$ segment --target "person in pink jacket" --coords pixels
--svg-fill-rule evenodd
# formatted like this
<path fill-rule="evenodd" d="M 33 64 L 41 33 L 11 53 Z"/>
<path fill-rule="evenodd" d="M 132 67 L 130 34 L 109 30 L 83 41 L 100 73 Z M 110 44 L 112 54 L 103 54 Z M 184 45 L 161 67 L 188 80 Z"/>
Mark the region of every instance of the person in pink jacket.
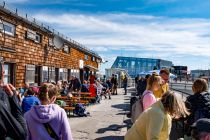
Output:
<path fill-rule="evenodd" d="M 157 100 L 154 95 L 153 92 L 158 90 L 160 88 L 161 78 L 160 76 L 157 75 L 159 74 L 153 73 L 152 76 L 151 75 L 147 81 L 147 87 L 142 96 L 143 98 L 143 109 L 146 110 L 148 108 L 157 101 Z"/>
<path fill-rule="evenodd" d="M 55 104 L 52 104 L 55 102 L 56 98 L 57 91 L 58 91 L 54 85 L 49 84 L 45 84 L 40 87 L 40 88 L 38 97 L 41 102 L 41 105 L 36 105 L 32 107 L 29 111 L 24 114 L 24 116 L 26 120 L 28 128 L 28 140 L 58 140 L 56 139 L 63 140 L 73 140 L 70 127 L 66 113 L 62 108 Z M 49 131 L 51 126 L 52 130 L 51 129 L 51 133 L 53 129 L 54 133 L 55 131 L 54 135 L 50 135 Z"/>

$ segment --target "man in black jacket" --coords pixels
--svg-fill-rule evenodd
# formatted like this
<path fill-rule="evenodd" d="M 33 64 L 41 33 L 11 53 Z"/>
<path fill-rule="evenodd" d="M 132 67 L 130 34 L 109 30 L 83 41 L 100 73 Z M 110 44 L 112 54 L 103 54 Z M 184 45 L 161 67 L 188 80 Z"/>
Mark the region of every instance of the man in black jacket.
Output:
<path fill-rule="evenodd" d="M 5 85 L 3 85 L 3 65 L 4 64 L 0 63 L 0 140 L 3 140 L 9 137 L 10 138 L 16 140 L 25 140 L 27 135 L 27 130 L 26 123 L 23 117 L 20 106 L 19 107 L 18 101 L 15 90 L 16 90 L 11 84 Z"/>

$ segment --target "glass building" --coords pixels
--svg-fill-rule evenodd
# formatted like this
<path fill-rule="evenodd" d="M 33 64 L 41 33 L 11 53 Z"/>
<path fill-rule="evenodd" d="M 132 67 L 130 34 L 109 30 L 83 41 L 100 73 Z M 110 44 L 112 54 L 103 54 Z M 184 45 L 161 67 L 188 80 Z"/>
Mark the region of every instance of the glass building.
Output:
<path fill-rule="evenodd" d="M 173 63 L 170 61 L 159 59 L 148 58 L 144 58 L 126 57 L 117 57 L 114 63 L 113 62 L 112 68 L 119 68 L 127 70 L 128 74 L 132 77 L 135 77 L 142 72 L 147 72 L 155 69 L 170 68 L 173 66 Z"/>

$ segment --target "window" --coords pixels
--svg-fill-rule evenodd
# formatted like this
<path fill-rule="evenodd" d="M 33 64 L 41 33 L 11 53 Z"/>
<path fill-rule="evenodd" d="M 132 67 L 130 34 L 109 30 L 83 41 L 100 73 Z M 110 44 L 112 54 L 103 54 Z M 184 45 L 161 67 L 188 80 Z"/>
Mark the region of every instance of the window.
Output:
<path fill-rule="evenodd" d="M 36 40 L 36 32 L 32 30 L 28 29 L 26 32 L 26 37 L 27 39 Z"/>
<path fill-rule="evenodd" d="M 35 38 L 35 42 L 37 43 L 41 43 L 42 36 L 41 35 L 41 34 L 36 33 Z"/>
<path fill-rule="evenodd" d="M 5 63 L 4 66 L 4 79 L 3 79 L 5 84 L 9 84 L 8 83 L 14 84 L 14 64 L 9 63 Z"/>
<path fill-rule="evenodd" d="M 53 39 L 51 38 L 49 38 L 48 43 L 49 46 L 54 46 Z"/>
<path fill-rule="evenodd" d="M 76 69 L 72 69 L 71 71 L 71 75 L 74 76 L 79 77 L 79 70 Z"/>
<path fill-rule="evenodd" d="M 12 24 L 4 21 L 3 24 L 4 25 L 0 27 L 0 29 L 2 29 L 6 34 L 14 36 L 15 34 L 15 25 Z"/>
<path fill-rule="evenodd" d="M 59 71 L 59 80 L 63 80 L 63 68 L 60 68 Z"/>
<path fill-rule="evenodd" d="M 4 64 L 4 83 L 6 84 L 10 83 L 10 78 L 11 80 L 10 76 L 11 78 L 10 72 L 10 68 L 8 64 Z"/>
<path fill-rule="evenodd" d="M 60 68 L 59 71 L 59 80 L 67 81 L 68 73 L 67 69 L 63 68 Z"/>
<path fill-rule="evenodd" d="M 26 71 L 25 78 L 25 82 L 30 83 L 35 83 L 35 65 L 26 65 Z"/>
<path fill-rule="evenodd" d="M 42 82 L 48 82 L 48 67 L 47 66 L 43 66 L 42 69 Z"/>
<path fill-rule="evenodd" d="M 54 67 L 50 67 L 49 70 L 49 81 L 52 82 L 56 82 L 56 77 L 55 68 Z"/>
<path fill-rule="evenodd" d="M 42 35 L 32 30 L 28 29 L 26 32 L 26 38 L 32 40 L 37 43 L 41 43 L 42 39 Z"/>
<path fill-rule="evenodd" d="M 93 61 L 95 61 L 95 57 L 93 55 L 92 60 Z"/>
<path fill-rule="evenodd" d="M 89 55 L 85 54 L 85 60 L 88 60 L 88 56 Z"/>
<path fill-rule="evenodd" d="M 70 53 L 70 51 L 69 46 L 65 45 L 64 46 L 64 50 L 63 48 L 64 52 L 69 53 Z"/>
<path fill-rule="evenodd" d="M 135 68 L 135 61 L 131 61 L 131 68 Z"/>

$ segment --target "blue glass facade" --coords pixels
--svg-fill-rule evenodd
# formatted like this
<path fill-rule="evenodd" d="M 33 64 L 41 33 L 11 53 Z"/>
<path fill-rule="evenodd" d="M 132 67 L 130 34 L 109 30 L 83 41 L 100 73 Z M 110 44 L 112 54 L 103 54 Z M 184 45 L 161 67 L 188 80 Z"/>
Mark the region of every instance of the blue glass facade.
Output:
<path fill-rule="evenodd" d="M 147 72 L 154 69 L 169 68 L 173 65 L 171 61 L 169 61 L 158 59 L 143 58 L 127 57 L 117 57 L 117 58 L 112 66 L 112 68 L 119 68 L 127 70 L 129 74 L 131 77 L 135 77 L 136 76 L 142 72 Z"/>

